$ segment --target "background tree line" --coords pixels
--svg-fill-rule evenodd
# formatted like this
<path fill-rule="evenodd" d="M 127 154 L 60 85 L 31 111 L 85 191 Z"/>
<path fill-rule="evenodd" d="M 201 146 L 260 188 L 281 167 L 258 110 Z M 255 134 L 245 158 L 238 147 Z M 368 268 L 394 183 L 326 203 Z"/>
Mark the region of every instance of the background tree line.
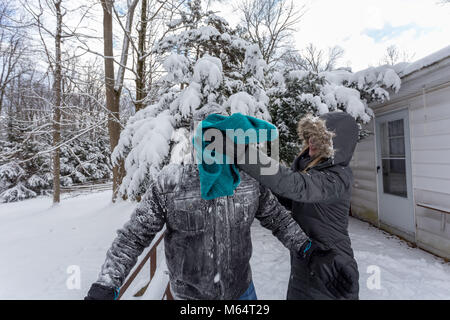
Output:
<path fill-rule="evenodd" d="M 291 0 L 246 0 L 235 5 L 241 20 L 237 26 L 229 26 L 228 21 L 209 9 L 213 1 L 189 0 L 106 0 L 73 2 L 66 0 L 16 0 L 0 4 L 0 197 L 5 201 L 14 201 L 42 194 L 52 194 L 54 203 L 60 202 L 60 186 L 107 180 L 113 181 L 113 202 L 118 196 L 139 195 L 147 182 L 142 182 L 139 193 L 118 192 L 124 178 L 129 182 L 134 171 L 127 169 L 126 161 L 132 162 L 132 144 L 120 143 L 122 131 L 132 135 L 130 116 L 152 113 L 148 109 L 166 105 L 160 101 L 169 94 L 193 88 L 196 63 L 205 55 L 218 58 L 222 68 L 223 80 L 214 93 L 218 103 L 229 103 L 230 98 L 241 101 L 245 95 L 233 96 L 243 91 L 253 98 L 256 106 L 267 108 L 272 120 L 280 129 L 283 161 L 289 162 L 300 146 L 295 134 L 295 124 L 306 112 L 320 114 L 324 104 L 330 105 L 329 97 L 342 87 L 358 92 L 362 107 L 358 122 L 366 122 L 367 103 L 388 98 L 387 92 L 377 88 L 395 89 L 396 84 L 383 81 L 386 70 L 374 68 L 370 72 L 378 77 L 375 81 L 369 77 L 358 80 L 349 69 L 338 70 L 341 76 L 330 88 L 331 78 L 326 72 L 333 72 L 343 54 L 341 47 L 322 49 L 310 44 L 300 51 L 293 47 L 292 36 L 307 8 Z M 348 112 L 349 100 L 331 102 L 330 110 L 339 109 Z M 168 63 L 172 54 L 177 54 L 176 62 Z M 152 167 L 143 162 L 144 173 Z M 169 142 L 171 151 L 175 145 L 172 138 Z M 180 66 L 181 56 L 187 59 Z"/>

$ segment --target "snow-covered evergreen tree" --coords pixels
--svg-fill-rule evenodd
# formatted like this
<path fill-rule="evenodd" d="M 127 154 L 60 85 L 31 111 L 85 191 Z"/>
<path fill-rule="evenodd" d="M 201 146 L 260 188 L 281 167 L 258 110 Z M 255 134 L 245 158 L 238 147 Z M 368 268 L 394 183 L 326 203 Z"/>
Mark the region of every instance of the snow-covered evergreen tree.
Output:
<path fill-rule="evenodd" d="M 52 177 L 44 174 L 50 172 L 50 158 L 44 154 L 39 154 L 39 152 L 49 147 L 49 141 L 45 135 L 38 139 L 30 134 L 30 129 L 23 128 L 17 120 L 11 115 L 9 118 L 7 140 L 0 140 L 0 148 L 2 155 L 0 162 L 0 199 L 5 202 L 21 200 L 33 197 L 43 193 L 50 185 Z M 33 158 L 30 162 L 24 160 Z"/>
<path fill-rule="evenodd" d="M 297 134 L 297 122 L 307 113 L 319 115 L 332 111 L 339 111 L 347 112 L 354 117 L 359 125 L 366 123 L 373 117 L 373 111 L 367 105 L 374 101 L 384 101 L 389 98 L 389 90 L 398 91 L 400 87 L 400 79 L 393 69 L 386 66 L 371 68 L 355 73 L 345 69 L 318 73 L 313 71 L 297 70 L 290 70 L 283 73 L 279 72 L 273 75 L 272 80 L 273 87 L 266 92 L 270 98 L 269 108 L 273 122 L 280 131 L 280 159 L 286 163 L 291 163 L 302 148 L 302 143 Z M 360 137 L 367 136 L 367 132 L 360 130 Z"/>
<path fill-rule="evenodd" d="M 134 200 L 145 192 L 150 182 L 162 168 L 171 164 L 182 164 L 192 161 L 190 146 L 194 121 L 202 120 L 207 114 L 214 113 L 231 114 L 237 112 L 268 120 L 270 116 L 267 108 L 268 98 L 264 90 L 264 70 L 266 66 L 258 47 L 240 38 L 237 31 L 231 28 L 225 20 L 211 12 L 204 12 L 201 8 L 199 0 L 194 0 L 187 3 L 187 10 L 170 23 L 171 32 L 155 45 L 154 51 L 165 56 L 164 68 L 167 72 L 160 84 L 160 99 L 156 103 L 141 110 L 131 117 L 121 135 L 119 143 L 112 155 L 113 162 L 124 157 L 126 173 L 119 192 Z"/>
<path fill-rule="evenodd" d="M 11 133 L 6 141 L 0 141 L 0 148 L 7 157 L 0 162 L 0 199 L 5 202 L 17 201 L 51 193 L 53 178 L 51 167 L 50 152 L 41 152 L 52 148 L 49 136 L 43 135 L 38 138 L 28 132 L 21 130 L 19 125 L 15 124 L 11 129 Z M 64 186 L 110 178 L 111 172 L 111 166 L 108 137 L 93 139 L 84 136 L 71 140 L 61 146 L 61 185 Z"/>

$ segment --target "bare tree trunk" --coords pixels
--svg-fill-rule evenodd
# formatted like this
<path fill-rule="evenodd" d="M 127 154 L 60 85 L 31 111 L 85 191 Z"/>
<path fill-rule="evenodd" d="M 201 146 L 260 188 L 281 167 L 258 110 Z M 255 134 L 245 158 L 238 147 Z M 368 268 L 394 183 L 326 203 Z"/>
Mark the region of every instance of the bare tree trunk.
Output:
<path fill-rule="evenodd" d="M 60 133 L 61 111 L 61 84 L 62 80 L 61 67 L 61 45 L 62 23 L 61 4 L 61 0 L 54 2 L 56 12 L 57 24 L 57 28 L 55 36 L 55 64 L 54 85 L 53 85 L 55 97 L 55 101 L 53 119 L 53 146 L 59 145 L 61 138 Z M 53 153 L 53 203 L 60 203 L 60 148 L 56 148 Z"/>
<path fill-rule="evenodd" d="M 147 95 L 145 83 L 145 41 L 147 29 L 147 0 L 142 0 L 141 5 L 141 15 L 140 28 L 138 34 L 138 44 L 137 67 L 137 76 L 135 81 L 136 85 L 136 100 L 135 107 L 137 112 L 143 108 L 143 100 Z"/>
<path fill-rule="evenodd" d="M 121 128 L 120 127 L 120 91 L 115 91 L 115 81 L 113 47 L 113 28 L 112 9 L 113 4 L 111 0 L 102 0 L 103 14 L 103 26 L 104 48 L 105 81 L 106 93 L 106 104 L 109 111 L 108 118 L 108 127 L 111 153 L 119 142 Z M 115 202 L 118 190 L 124 175 L 124 163 L 122 159 L 119 164 L 116 164 L 113 168 L 113 192 L 112 201 Z"/>
<path fill-rule="evenodd" d="M 1 116 L 3 102 L 4 96 L 4 95 L 6 88 L 5 89 L 1 89 L 0 92 L 0 114 Z"/>

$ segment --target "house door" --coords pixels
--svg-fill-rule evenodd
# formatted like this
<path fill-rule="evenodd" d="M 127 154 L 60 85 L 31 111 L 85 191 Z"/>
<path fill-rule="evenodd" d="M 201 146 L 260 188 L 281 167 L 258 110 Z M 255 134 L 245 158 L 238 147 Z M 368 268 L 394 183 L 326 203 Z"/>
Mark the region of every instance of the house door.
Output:
<path fill-rule="evenodd" d="M 415 229 L 415 225 L 411 177 L 411 161 L 408 109 L 381 116 L 376 118 L 377 158 L 377 170 L 379 205 L 379 216 L 380 222 L 396 228 L 414 237 Z"/>

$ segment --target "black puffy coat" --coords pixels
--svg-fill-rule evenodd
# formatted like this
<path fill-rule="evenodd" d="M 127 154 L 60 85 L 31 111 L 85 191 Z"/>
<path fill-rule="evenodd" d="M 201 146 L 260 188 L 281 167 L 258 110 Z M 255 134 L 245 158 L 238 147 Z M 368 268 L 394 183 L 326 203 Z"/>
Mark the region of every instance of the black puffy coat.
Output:
<path fill-rule="evenodd" d="M 332 112 L 319 117 L 326 121 L 327 129 L 336 133 L 333 139 L 334 157 L 312 167 L 305 173 L 300 171 L 305 163 L 304 158 L 307 154 L 308 150 L 296 158 L 291 168 L 280 165 L 276 174 L 270 175 L 261 174 L 261 164 L 238 164 L 239 168 L 246 172 L 275 193 L 285 199 L 284 203 L 292 212 L 294 218 L 309 237 L 339 252 L 345 259 L 347 264 L 353 271 L 352 277 L 353 285 L 351 299 L 358 299 L 358 281 L 359 275 L 348 232 L 348 219 L 353 178 L 352 172 L 349 166 L 357 141 L 358 129 L 356 122 L 349 114 L 342 112 Z M 289 299 L 335 299 L 334 295 L 315 277 L 311 276 L 310 271 L 302 258 L 291 254 L 291 274 L 287 297 Z M 260 153 L 259 154 L 262 163 L 274 162 Z"/>

